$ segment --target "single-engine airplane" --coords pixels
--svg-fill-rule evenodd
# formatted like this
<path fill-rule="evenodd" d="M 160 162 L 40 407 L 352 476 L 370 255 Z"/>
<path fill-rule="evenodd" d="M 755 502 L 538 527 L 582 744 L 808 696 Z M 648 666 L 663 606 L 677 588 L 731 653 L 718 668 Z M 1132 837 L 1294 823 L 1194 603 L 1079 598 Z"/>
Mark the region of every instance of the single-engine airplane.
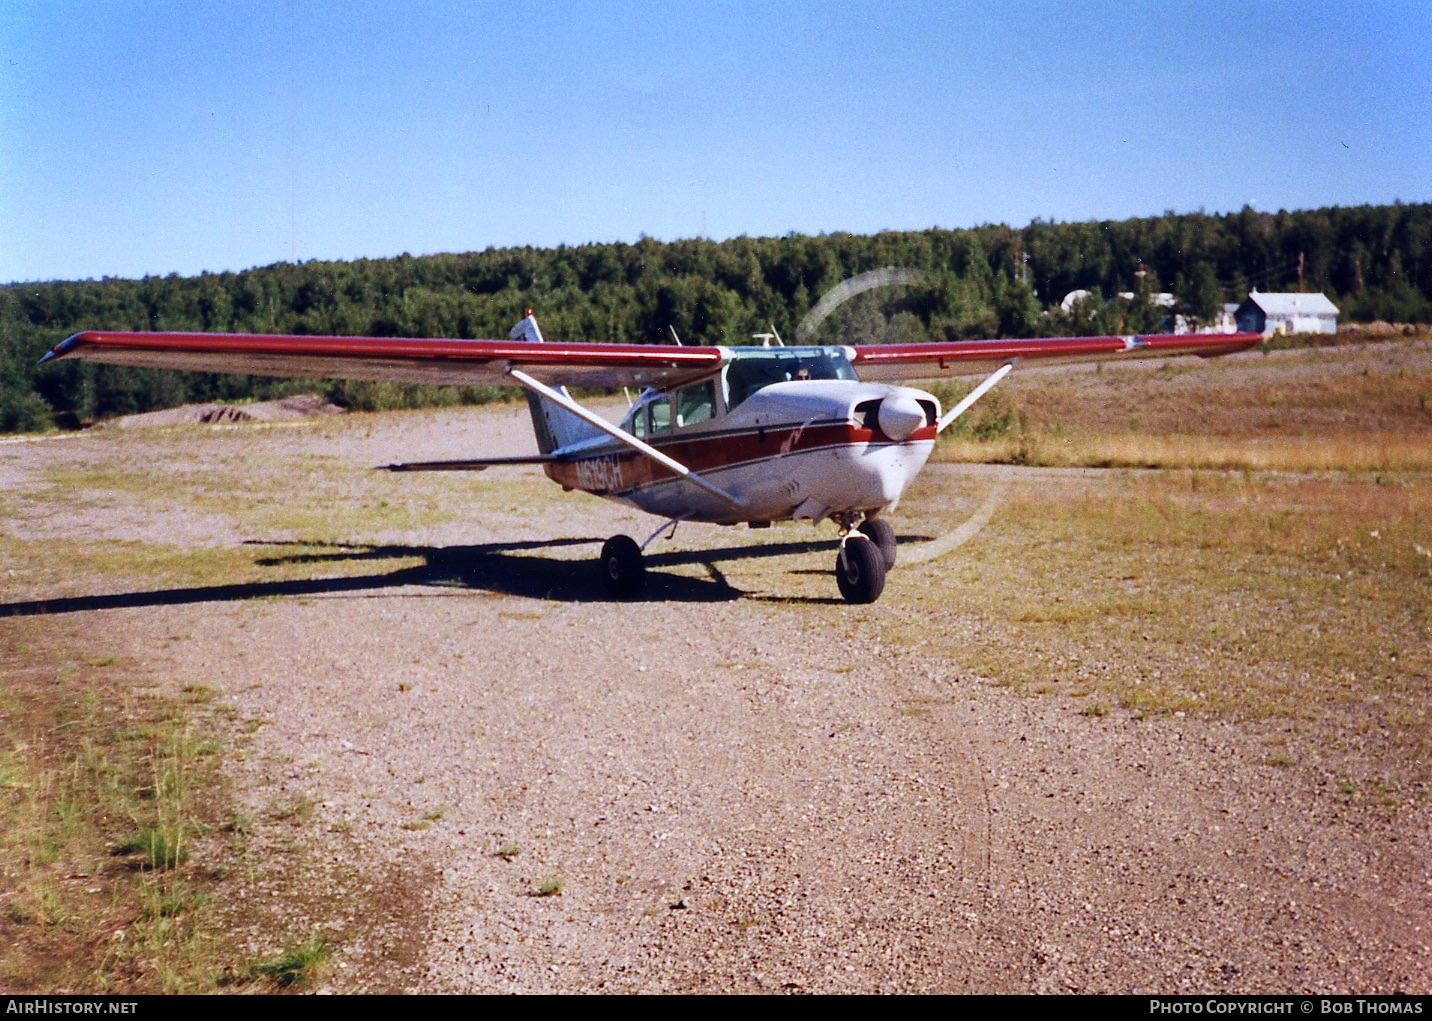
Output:
<path fill-rule="evenodd" d="M 785 520 L 833 521 L 841 541 L 834 571 L 840 592 L 849 603 L 876 601 L 896 560 L 896 534 L 886 518 L 926 462 L 939 434 L 1021 362 L 1064 363 L 1186 355 L 1213 356 L 1249 348 L 1262 340 L 1258 333 L 1022 339 L 841 346 L 769 346 L 715 347 L 545 342 L 530 309 L 505 340 L 437 339 L 88 331 L 66 338 L 41 360 L 73 358 L 123 365 L 296 377 L 361 379 L 436 384 L 518 386 L 526 391 L 539 452 L 529 456 L 388 465 L 389 470 L 479 470 L 498 465 L 537 464 L 561 486 L 621 501 L 662 517 L 664 523 L 641 544 L 622 534 L 607 541 L 600 554 L 601 574 L 613 595 L 635 595 L 644 581 L 643 550 L 661 534 L 683 520 L 758 527 Z M 646 387 L 618 426 L 572 398 L 568 387 Z M 968 396 L 947 411 L 931 393 L 894 384 L 901 380 L 984 375 Z"/>

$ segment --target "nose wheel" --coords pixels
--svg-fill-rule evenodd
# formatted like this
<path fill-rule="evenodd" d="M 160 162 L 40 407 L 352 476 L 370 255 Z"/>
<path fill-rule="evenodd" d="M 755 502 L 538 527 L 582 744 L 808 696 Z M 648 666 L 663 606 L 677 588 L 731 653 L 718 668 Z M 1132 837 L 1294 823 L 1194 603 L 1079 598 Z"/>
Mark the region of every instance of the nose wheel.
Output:
<path fill-rule="evenodd" d="M 856 532 L 849 535 L 843 541 L 837 557 L 835 572 L 839 590 L 846 601 L 855 604 L 874 603 L 882 593 L 887 573 L 884 556 L 877 544 L 862 533 Z"/>
<path fill-rule="evenodd" d="M 856 512 L 834 517 L 840 532 L 841 543 L 835 567 L 837 585 L 844 599 L 852 604 L 866 604 L 875 602 L 883 591 L 887 574 L 895 565 L 897 553 L 895 531 L 889 523 L 879 518 L 868 518 L 862 521 Z"/>
<path fill-rule="evenodd" d="M 873 542 L 880 549 L 886 571 L 893 569 L 897 558 L 897 547 L 895 531 L 891 525 L 882 518 L 868 519 L 861 523 L 858 530 Z"/>

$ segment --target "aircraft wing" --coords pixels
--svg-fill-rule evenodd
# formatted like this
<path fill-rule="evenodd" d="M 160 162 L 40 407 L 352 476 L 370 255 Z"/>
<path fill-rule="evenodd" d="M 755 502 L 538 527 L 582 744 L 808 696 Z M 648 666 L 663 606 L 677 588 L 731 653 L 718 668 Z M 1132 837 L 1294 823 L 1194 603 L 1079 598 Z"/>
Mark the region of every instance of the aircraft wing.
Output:
<path fill-rule="evenodd" d="M 356 379 L 451 385 L 517 385 L 508 370 L 518 369 L 550 386 L 672 386 L 714 374 L 729 357 L 721 348 L 583 343 L 531 343 L 518 340 L 422 339 L 325 336 L 86 331 L 67 338 L 46 355 L 43 361 L 68 358 L 131 366 L 291 377 Z"/>
<path fill-rule="evenodd" d="M 1243 350 L 1261 343 L 1263 337 L 1257 333 L 1238 333 L 981 340 L 938 343 L 855 345 L 854 367 L 862 380 L 893 381 L 987 374 L 1009 363 L 1063 364 L 1108 360 L 1126 360 L 1183 355 L 1215 356 Z"/>

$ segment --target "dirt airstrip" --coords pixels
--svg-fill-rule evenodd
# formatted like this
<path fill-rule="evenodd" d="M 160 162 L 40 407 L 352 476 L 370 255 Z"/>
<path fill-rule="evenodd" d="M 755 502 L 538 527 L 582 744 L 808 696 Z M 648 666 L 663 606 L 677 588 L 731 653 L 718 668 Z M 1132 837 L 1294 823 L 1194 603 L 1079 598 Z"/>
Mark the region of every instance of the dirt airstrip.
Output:
<path fill-rule="evenodd" d="M 201 683 L 255 725 L 233 755 L 238 796 L 255 810 L 301 799 L 315 820 L 296 853 L 339 895 L 303 923 L 333 934 L 338 952 L 316 986 L 335 990 L 707 992 L 1432 992 L 1432 813 L 1410 795 L 1397 811 L 1341 796 L 1323 728 L 1089 707 L 1088 697 L 1017 695 L 947 651 L 991 639 L 979 590 L 950 563 L 1008 526 L 996 510 L 945 556 L 896 568 L 881 602 L 857 609 L 837 602 L 828 534 L 795 525 L 764 532 L 683 526 L 653 563 L 653 585 L 639 602 L 607 602 L 590 564 L 601 538 L 624 531 L 643 539 L 658 522 L 579 494 L 563 494 L 532 471 L 400 478 L 366 470 L 391 461 L 526 452 L 525 410 L 506 408 L 337 418 L 303 426 L 115 433 L 0 445 L 8 566 L 0 625 L 110 655 L 163 691 Z M 935 466 L 909 496 L 912 557 L 1008 494 L 1119 485 L 1120 473 Z M 66 560 L 66 543 L 129 552 L 134 561 Z M 1078 653 L 1087 635 L 1072 629 L 1040 655 Z M 1270 760 L 1269 735 L 1288 753 Z"/>

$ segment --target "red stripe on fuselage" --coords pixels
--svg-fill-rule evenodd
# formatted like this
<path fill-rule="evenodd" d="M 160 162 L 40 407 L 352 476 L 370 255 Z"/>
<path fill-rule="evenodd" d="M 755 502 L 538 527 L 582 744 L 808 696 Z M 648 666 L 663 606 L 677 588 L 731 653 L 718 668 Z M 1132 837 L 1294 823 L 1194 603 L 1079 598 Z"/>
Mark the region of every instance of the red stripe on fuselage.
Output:
<path fill-rule="evenodd" d="M 890 444 L 895 442 L 877 430 L 858 427 L 849 422 L 818 423 L 800 423 L 736 431 L 720 431 L 653 441 L 653 445 L 697 474 L 823 448 L 869 444 Z M 550 478 L 564 486 L 601 495 L 618 495 L 657 482 L 677 477 L 676 473 L 634 449 L 614 443 L 582 457 L 547 464 L 544 469 Z M 938 429 L 930 424 L 917 430 L 905 442 L 933 441 Z"/>

